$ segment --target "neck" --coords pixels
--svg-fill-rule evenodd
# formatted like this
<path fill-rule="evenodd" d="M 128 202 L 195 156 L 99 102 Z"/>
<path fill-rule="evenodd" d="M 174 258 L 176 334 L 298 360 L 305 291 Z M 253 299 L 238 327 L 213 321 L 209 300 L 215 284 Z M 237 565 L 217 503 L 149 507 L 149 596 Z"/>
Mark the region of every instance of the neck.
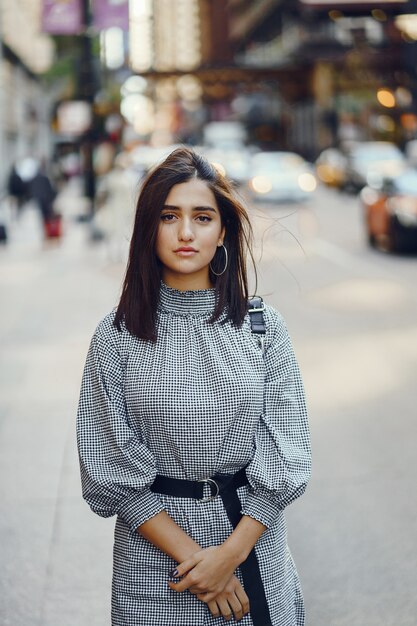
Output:
<path fill-rule="evenodd" d="M 203 290 L 212 288 L 213 286 L 209 278 L 208 271 L 203 274 L 190 274 L 192 275 L 177 274 L 164 270 L 162 274 L 162 280 L 167 286 L 180 291 L 184 291 Z"/>

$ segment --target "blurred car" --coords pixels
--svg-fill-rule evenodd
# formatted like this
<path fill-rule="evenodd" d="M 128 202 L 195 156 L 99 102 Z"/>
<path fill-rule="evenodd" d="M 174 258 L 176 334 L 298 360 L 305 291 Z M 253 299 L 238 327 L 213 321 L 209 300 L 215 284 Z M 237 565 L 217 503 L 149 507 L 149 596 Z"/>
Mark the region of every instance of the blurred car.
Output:
<path fill-rule="evenodd" d="M 204 156 L 224 175 L 236 184 L 243 184 L 247 182 L 250 176 L 251 157 L 249 152 L 244 146 L 238 150 L 234 149 L 206 148 L 203 151 Z"/>
<path fill-rule="evenodd" d="M 369 142 L 354 142 L 345 147 L 345 151 L 347 162 L 345 187 L 349 187 L 358 191 L 366 185 L 372 185 L 374 181 L 378 181 L 381 177 L 386 178 L 395 178 L 408 167 L 406 159 L 404 155 L 396 145 L 390 142 L 380 141 L 371 141 Z"/>
<path fill-rule="evenodd" d="M 393 179 L 385 179 L 372 186 L 366 186 L 361 192 L 360 196 L 365 212 L 365 219 L 369 244 L 393 252 L 417 250 L 417 171 L 409 169 Z"/>
<path fill-rule="evenodd" d="M 294 202 L 306 200 L 311 197 L 317 186 L 317 180 L 315 176 L 313 167 L 298 154 L 290 152 L 260 152 L 252 156 L 251 165 L 251 178 L 249 182 L 249 187 L 253 200 L 261 200 L 281 202 Z"/>
<path fill-rule="evenodd" d="M 321 181 L 327 185 L 341 189 L 345 186 L 346 180 L 346 174 L 347 160 L 345 155 L 338 148 L 329 148 L 322 151 L 315 163 L 316 167 L 316 174 Z"/>

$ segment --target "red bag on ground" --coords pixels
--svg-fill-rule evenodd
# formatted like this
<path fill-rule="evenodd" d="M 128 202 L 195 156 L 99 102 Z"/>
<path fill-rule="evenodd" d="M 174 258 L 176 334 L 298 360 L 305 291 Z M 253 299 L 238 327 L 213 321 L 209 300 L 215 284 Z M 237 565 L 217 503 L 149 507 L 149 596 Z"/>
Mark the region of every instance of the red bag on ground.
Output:
<path fill-rule="evenodd" d="M 62 215 L 54 215 L 46 220 L 44 224 L 45 234 L 46 238 L 60 238 L 62 235 Z"/>

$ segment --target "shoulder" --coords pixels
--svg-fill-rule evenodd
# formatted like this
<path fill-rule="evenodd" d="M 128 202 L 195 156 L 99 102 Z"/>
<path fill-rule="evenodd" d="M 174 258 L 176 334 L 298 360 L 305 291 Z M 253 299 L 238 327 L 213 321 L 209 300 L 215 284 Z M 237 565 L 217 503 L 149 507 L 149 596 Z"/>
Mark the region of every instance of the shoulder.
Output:
<path fill-rule="evenodd" d="M 124 322 L 121 323 L 120 328 L 117 328 L 115 324 L 116 308 L 115 308 L 99 321 L 93 334 L 92 342 L 100 352 L 103 351 L 108 352 L 112 351 L 123 352 L 123 347 L 130 339 L 130 335 L 125 326 Z"/>
<path fill-rule="evenodd" d="M 116 309 L 111 310 L 105 317 L 100 320 L 97 325 L 94 332 L 93 337 L 99 340 L 104 339 L 111 340 L 115 338 L 119 332 L 114 324 Z"/>
<path fill-rule="evenodd" d="M 291 348 L 291 339 L 288 330 L 287 323 L 282 313 L 272 306 L 264 302 L 265 309 L 264 312 L 264 317 L 266 330 L 265 341 L 265 353 L 285 352 Z"/>
<path fill-rule="evenodd" d="M 274 307 L 264 301 L 264 310 L 263 315 L 265 327 L 265 349 L 267 350 L 270 345 L 283 345 L 290 340 L 286 322 L 282 314 Z M 250 318 L 248 321 L 248 329 L 250 326 Z M 248 318 L 251 316 L 248 312 Z"/>
<path fill-rule="evenodd" d="M 267 334 L 272 338 L 272 336 L 275 340 L 284 339 L 288 336 L 287 324 L 282 314 L 275 308 L 269 304 L 265 303 L 265 309 L 264 314 Z"/>
<path fill-rule="evenodd" d="M 103 318 L 98 323 L 91 339 L 88 358 L 95 369 L 100 372 L 103 377 L 104 384 L 121 384 L 124 377 L 125 367 L 129 353 L 130 340 L 131 336 L 122 323 L 120 330 L 114 324 L 116 312 L 116 308 Z"/>

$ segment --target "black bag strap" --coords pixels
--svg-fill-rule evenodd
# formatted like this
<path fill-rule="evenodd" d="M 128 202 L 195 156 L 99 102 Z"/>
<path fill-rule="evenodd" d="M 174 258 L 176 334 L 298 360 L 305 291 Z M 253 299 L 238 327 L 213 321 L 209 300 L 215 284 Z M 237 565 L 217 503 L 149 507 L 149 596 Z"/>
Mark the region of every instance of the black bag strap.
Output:
<path fill-rule="evenodd" d="M 251 330 L 253 334 L 257 335 L 260 345 L 263 352 L 264 346 L 264 342 L 266 331 L 266 326 L 265 322 L 264 313 L 265 308 L 263 300 L 260 296 L 254 296 L 248 300 L 248 310 L 250 321 L 251 326 Z"/>

